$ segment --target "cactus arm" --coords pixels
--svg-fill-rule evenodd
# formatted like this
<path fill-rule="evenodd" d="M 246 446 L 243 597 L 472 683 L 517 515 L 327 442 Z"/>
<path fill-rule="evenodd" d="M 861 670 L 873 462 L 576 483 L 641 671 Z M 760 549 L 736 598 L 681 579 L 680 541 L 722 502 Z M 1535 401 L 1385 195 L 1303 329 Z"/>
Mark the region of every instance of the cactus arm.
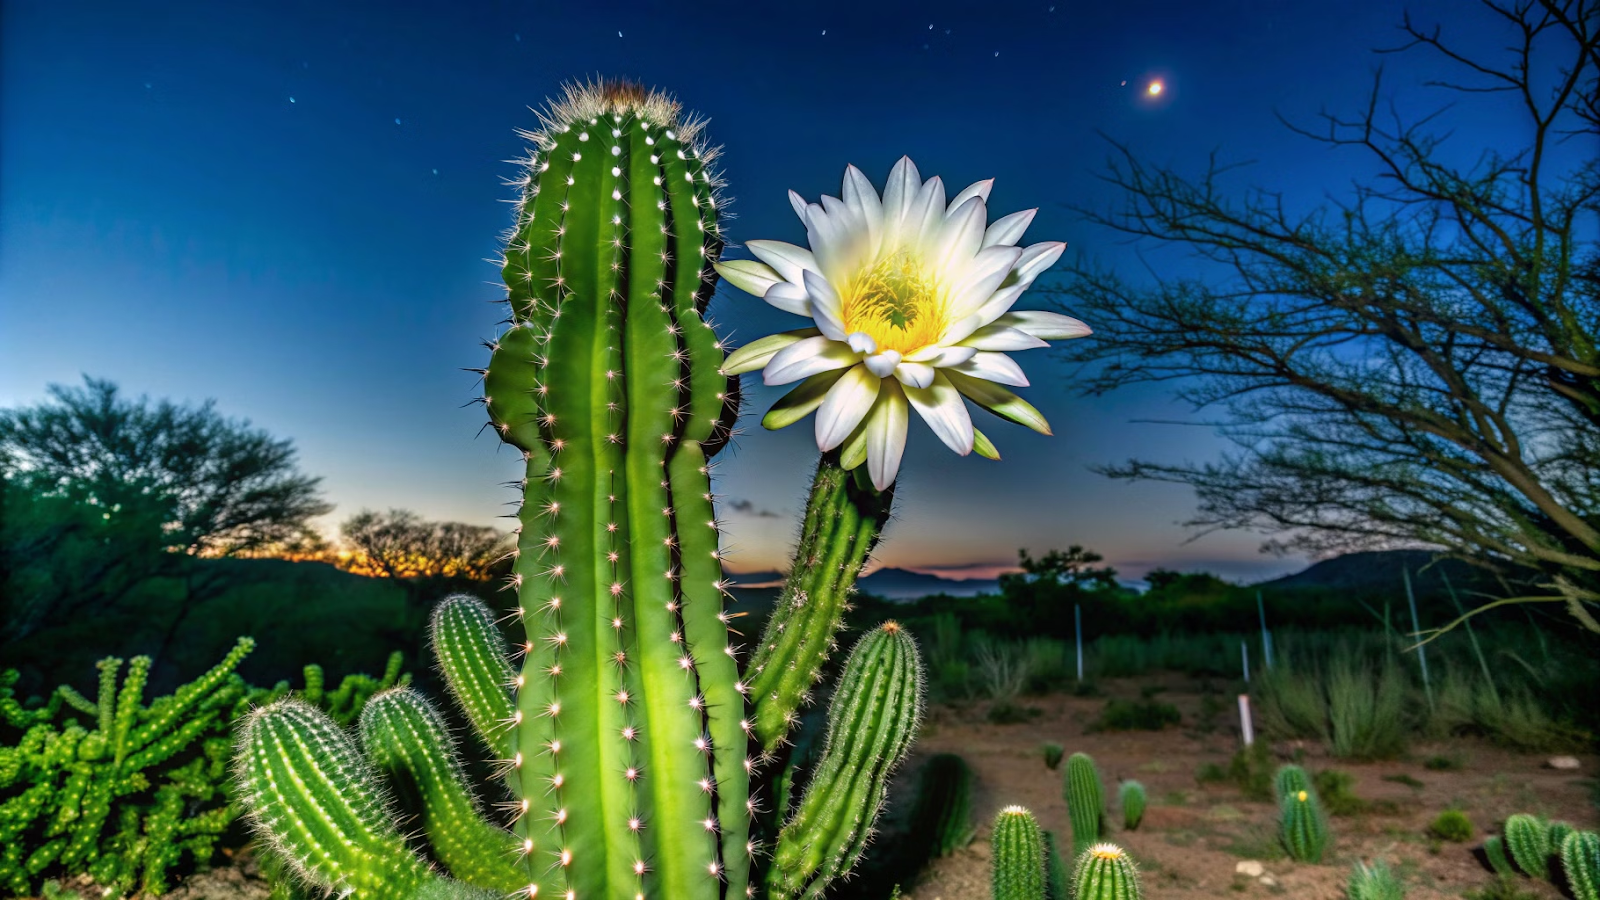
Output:
<path fill-rule="evenodd" d="M 512 699 L 510 688 L 515 675 L 505 655 L 503 641 L 489 609 L 479 600 L 463 593 L 448 596 L 432 613 L 430 640 L 449 689 L 484 744 L 497 759 L 512 759 Z M 393 679 L 384 679 L 392 686 Z"/>
<path fill-rule="evenodd" d="M 828 735 L 822 758 L 792 817 L 780 831 L 768 885 L 776 897 L 818 897 L 830 882 L 847 873 L 862 853 L 884 799 L 888 778 L 910 746 L 922 713 L 922 667 L 914 640 L 894 622 L 888 622 L 863 637 L 851 652 L 830 709 Z"/>
<path fill-rule="evenodd" d="M 992 859 L 991 880 L 993 900 L 1046 900 L 1045 848 L 1038 824 L 1030 812 L 1021 806 L 1010 806 L 1001 810 L 997 816 L 991 834 Z"/>
<path fill-rule="evenodd" d="M 96 710 L 97 716 L 97 731 L 103 735 L 111 735 L 113 727 L 117 693 L 116 689 L 118 673 L 123 662 L 120 658 L 108 657 L 98 662 L 99 677 Z"/>
<path fill-rule="evenodd" d="M 507 893 L 527 886 L 527 881 L 517 861 L 515 837 L 483 819 L 466 783 L 449 731 L 439 713 L 416 692 L 408 688 L 394 688 L 371 697 L 360 717 L 361 741 L 369 759 L 379 770 L 408 779 L 420 795 L 423 809 L 423 827 L 436 854 L 455 877 L 474 885 Z"/>
<path fill-rule="evenodd" d="M 151 664 L 151 657 L 139 655 L 131 660 L 127 676 L 118 696 L 111 740 L 115 765 L 119 767 L 131 749 L 129 745 L 130 734 L 135 723 L 136 714 L 140 710 Z"/>
<path fill-rule="evenodd" d="M 794 720 L 794 712 L 807 698 L 832 648 L 857 576 L 867 560 L 888 517 L 892 501 L 892 489 L 879 493 L 848 471 L 830 454 L 821 459 L 814 477 L 800 544 L 781 596 L 748 667 L 749 686 L 756 705 L 754 728 L 762 747 L 770 752 L 782 742 Z"/>
<path fill-rule="evenodd" d="M 528 868 L 530 895 L 535 887 L 558 896 L 568 889 L 560 854 L 563 847 L 563 829 L 557 814 L 564 792 L 556 780 L 558 756 L 551 706 L 559 703 L 556 689 L 557 639 L 561 631 L 561 596 L 568 595 L 562 582 L 552 576 L 551 568 L 560 563 L 545 541 L 554 536 L 551 527 L 553 495 L 542 460 L 528 460 L 524 503 L 520 510 L 519 550 L 512 581 L 519 586 L 519 602 L 526 635 L 520 672 L 515 678 L 514 738 L 509 759 L 513 764 L 514 793 L 519 805 L 514 830 L 522 840 Z"/>
<path fill-rule="evenodd" d="M 1565 836 L 1559 848 L 1559 854 L 1569 887 L 1577 900 L 1600 900 L 1600 835 L 1590 831 L 1572 831 Z"/>
<path fill-rule="evenodd" d="M 1528 814 L 1515 814 L 1506 819 L 1504 830 L 1504 842 L 1518 868 L 1529 876 L 1548 881 L 1550 877 L 1549 860 L 1552 851 L 1548 837 L 1548 825 L 1536 817 Z"/>

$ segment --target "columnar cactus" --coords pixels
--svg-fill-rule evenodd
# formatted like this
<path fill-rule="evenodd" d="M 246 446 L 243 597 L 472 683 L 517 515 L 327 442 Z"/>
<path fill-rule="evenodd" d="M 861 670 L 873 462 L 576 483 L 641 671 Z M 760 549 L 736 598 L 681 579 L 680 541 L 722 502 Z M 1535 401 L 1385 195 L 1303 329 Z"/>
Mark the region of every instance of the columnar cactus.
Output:
<path fill-rule="evenodd" d="M 1516 871 L 1509 860 L 1503 838 L 1497 834 L 1486 838 L 1483 848 L 1487 860 L 1491 868 L 1499 875 L 1505 877 L 1512 877 L 1516 875 Z"/>
<path fill-rule="evenodd" d="M 1046 895 L 1049 900 L 1070 900 L 1072 887 L 1071 876 L 1066 860 L 1060 852 L 1059 842 L 1054 831 L 1047 830 L 1043 832 L 1045 851 L 1046 879 Z"/>
<path fill-rule="evenodd" d="M 1560 846 L 1560 857 L 1569 887 L 1577 900 L 1600 900 L 1600 835 L 1590 831 L 1574 831 L 1566 835 Z"/>
<path fill-rule="evenodd" d="M 1046 900 L 1045 847 L 1039 827 L 1030 811 L 1020 806 L 1009 806 L 999 812 L 994 823 L 991 836 L 992 869 L 992 895 L 995 900 Z"/>
<path fill-rule="evenodd" d="M 1325 817 L 1315 794 L 1307 788 L 1285 797 L 1280 807 L 1280 832 L 1283 843 L 1290 857 L 1300 862 L 1320 862 L 1327 846 L 1328 832 Z"/>
<path fill-rule="evenodd" d="M 1068 761 L 1064 790 L 1073 836 L 1073 854 L 1076 859 L 1091 846 L 1100 841 L 1104 820 L 1104 802 L 1100 777 L 1094 762 L 1088 755 L 1080 752 L 1072 755 Z"/>
<path fill-rule="evenodd" d="M 483 399 L 498 435 L 519 450 L 526 465 L 510 588 L 524 636 L 517 663 L 507 659 L 493 611 L 469 596 L 450 597 L 434 614 L 432 640 L 441 670 L 486 752 L 501 762 L 507 804 L 488 807 L 466 786 L 451 738 L 434 708 L 410 690 L 385 693 L 361 719 L 365 756 L 329 721 L 292 702 L 261 709 L 241 732 L 239 754 L 240 791 L 261 833 L 310 885 L 367 899 L 500 896 L 684 900 L 754 896 L 764 879 L 778 896 L 816 896 L 859 857 L 883 797 L 883 783 L 910 743 L 920 710 L 921 668 L 910 636 L 889 625 L 862 640 L 832 704 L 829 742 L 808 789 L 780 832 L 768 879 L 751 870 L 760 859 L 750 824 L 759 807 L 750 787 L 767 756 L 780 749 L 841 625 L 839 613 L 888 513 L 890 498 L 825 459 L 820 467 L 788 598 L 744 677 L 731 641 L 708 460 L 730 439 L 738 388 L 723 372 L 723 347 L 702 315 L 715 287 L 720 199 L 698 124 L 660 93 L 604 82 L 573 87 L 545 116 L 521 183 L 522 198 L 504 256 L 511 325 L 491 346 Z M 398 838 L 377 779 L 384 772 L 417 785 L 428 842 L 453 879 L 433 870 Z"/>
<path fill-rule="evenodd" d="M 1549 842 L 1548 825 L 1535 816 L 1527 814 L 1514 814 L 1506 820 L 1504 828 L 1504 842 L 1517 867 L 1527 875 L 1547 881 L 1550 877 L 1549 860 L 1552 850 Z"/>
<path fill-rule="evenodd" d="M 926 835 L 933 855 L 945 858 L 968 844 L 975 831 L 970 821 L 973 772 L 963 758 L 956 754 L 940 753 L 929 758 L 923 767 L 919 781 L 916 805 L 912 816 L 919 834 Z"/>
<path fill-rule="evenodd" d="M 1083 851 L 1076 862 L 1074 876 L 1074 900 L 1143 900 L 1137 868 L 1126 852 L 1116 844 L 1098 843 Z"/>
<path fill-rule="evenodd" d="M 1146 791 L 1142 783 L 1134 780 L 1128 780 L 1121 783 L 1119 787 L 1119 801 L 1123 813 L 1124 827 L 1128 831 L 1136 830 L 1141 822 L 1147 803 Z"/>

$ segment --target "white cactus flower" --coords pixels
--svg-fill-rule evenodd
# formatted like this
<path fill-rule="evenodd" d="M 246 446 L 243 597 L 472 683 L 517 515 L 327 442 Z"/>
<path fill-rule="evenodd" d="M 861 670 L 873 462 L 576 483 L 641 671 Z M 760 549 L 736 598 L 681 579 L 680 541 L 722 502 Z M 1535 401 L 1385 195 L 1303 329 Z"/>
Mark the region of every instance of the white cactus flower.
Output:
<path fill-rule="evenodd" d="M 1051 312 L 1010 310 L 1020 296 L 1064 252 L 1063 242 L 1015 246 L 1037 211 L 1020 211 L 988 223 L 986 203 L 993 179 L 972 184 L 947 203 L 939 177 L 923 182 L 914 163 L 904 156 L 892 169 L 881 199 L 870 181 L 854 166 L 847 167 L 841 199 L 825 196 L 811 204 L 790 190 L 790 202 L 806 227 L 810 250 L 779 241 L 755 240 L 746 245 L 757 259 L 720 262 L 716 270 L 729 282 L 783 310 L 812 318 L 817 327 L 767 336 L 729 355 L 723 369 L 730 375 L 761 369 L 768 386 L 801 382 L 762 419 L 766 428 L 783 428 L 816 411 L 816 440 L 821 451 L 839 449 L 846 469 L 866 463 L 874 486 L 883 491 L 895 480 L 905 447 L 910 408 L 916 410 L 951 450 L 999 458 L 991 442 L 974 427 L 962 396 L 998 415 L 1049 435 L 1049 426 L 1037 410 L 1005 387 L 1029 384 L 1021 369 L 1006 353 L 1092 333 L 1082 321 Z"/>

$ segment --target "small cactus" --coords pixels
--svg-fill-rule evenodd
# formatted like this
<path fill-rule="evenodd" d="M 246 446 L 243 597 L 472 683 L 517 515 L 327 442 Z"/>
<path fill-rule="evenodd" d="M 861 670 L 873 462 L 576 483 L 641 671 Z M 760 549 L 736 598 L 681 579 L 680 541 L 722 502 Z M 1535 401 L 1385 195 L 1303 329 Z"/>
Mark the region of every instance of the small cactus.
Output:
<path fill-rule="evenodd" d="M 1485 856 L 1490 866 L 1498 875 L 1508 878 L 1516 875 L 1516 871 L 1511 863 L 1506 850 L 1503 838 L 1497 834 L 1486 838 L 1483 848 Z"/>
<path fill-rule="evenodd" d="M 1143 785 L 1135 780 L 1128 780 L 1121 783 L 1119 790 L 1119 804 L 1123 812 L 1124 828 L 1129 831 L 1136 830 L 1141 822 L 1147 803 L 1146 791 Z"/>
<path fill-rule="evenodd" d="M 1516 814 L 1508 818 L 1504 826 L 1505 843 L 1515 864 L 1524 874 L 1546 881 L 1550 879 L 1549 859 L 1552 849 L 1549 842 L 1548 824 L 1536 817 L 1528 814 Z"/>
<path fill-rule="evenodd" d="M 1071 900 L 1071 880 L 1066 861 L 1061 854 L 1058 840 L 1054 831 L 1043 831 L 1045 850 L 1046 878 L 1046 895 L 1049 900 Z"/>
<path fill-rule="evenodd" d="M 1287 798 L 1297 795 L 1301 791 L 1313 791 L 1312 781 L 1304 769 L 1299 766 L 1293 764 L 1281 766 L 1276 772 L 1273 779 L 1274 801 L 1281 806 Z"/>
<path fill-rule="evenodd" d="M 1076 862 L 1074 876 L 1074 900 L 1142 900 L 1142 891 L 1139 882 L 1137 868 L 1125 850 L 1113 843 L 1096 843 L 1084 851 Z"/>
<path fill-rule="evenodd" d="M 1044 763 L 1050 771 L 1054 771 L 1058 768 L 1064 756 L 1064 747 L 1058 743 L 1047 742 L 1041 745 L 1041 751 Z"/>
<path fill-rule="evenodd" d="M 1104 803 L 1100 777 L 1092 758 L 1083 753 L 1074 753 L 1068 760 L 1064 791 L 1073 835 L 1074 858 L 1080 857 L 1090 846 L 1099 842 L 1103 830 L 1104 816 Z"/>
<path fill-rule="evenodd" d="M 1566 835 L 1560 846 L 1560 857 L 1569 888 L 1576 900 L 1600 900 L 1600 835 L 1589 831 L 1573 831 Z"/>
<path fill-rule="evenodd" d="M 1010 806 L 1001 810 L 995 821 L 991 837 L 992 861 L 992 895 L 995 900 L 1046 900 L 1045 852 L 1043 839 L 1036 820 L 1025 807 Z"/>
<path fill-rule="evenodd" d="M 973 774 L 966 762 L 958 754 L 942 753 L 931 757 L 923 766 L 913 820 L 928 831 L 932 854 L 939 857 L 949 856 L 971 840 L 973 829 L 970 821 Z"/>
<path fill-rule="evenodd" d="M 1315 793 L 1308 788 L 1298 791 L 1285 799 L 1280 809 L 1280 824 L 1282 841 L 1290 857 L 1300 862 L 1317 863 L 1321 861 L 1327 845 L 1328 835 L 1326 820 Z"/>

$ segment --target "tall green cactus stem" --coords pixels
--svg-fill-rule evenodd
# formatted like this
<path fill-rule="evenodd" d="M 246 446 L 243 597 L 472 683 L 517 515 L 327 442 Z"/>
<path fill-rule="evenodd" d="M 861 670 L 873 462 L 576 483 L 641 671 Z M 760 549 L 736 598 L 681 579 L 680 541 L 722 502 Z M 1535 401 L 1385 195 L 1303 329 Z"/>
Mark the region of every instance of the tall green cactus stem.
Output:
<path fill-rule="evenodd" d="M 774 898 L 819 897 L 829 882 L 847 873 L 861 855 L 872 832 L 872 824 L 883 802 L 889 777 L 909 749 L 922 714 L 923 678 L 921 660 L 913 637 L 891 620 L 861 638 L 850 654 L 829 711 L 829 731 L 821 759 L 795 811 L 780 832 L 767 885 Z"/>
<path fill-rule="evenodd" d="M 357 747 L 327 716 L 300 700 L 284 700 L 255 712 L 240 725 L 239 788 L 262 834 L 271 836 L 273 847 L 305 882 L 332 892 L 407 898 L 433 878 L 426 864 L 409 850 L 394 824 L 385 796 Z"/>
<path fill-rule="evenodd" d="M 512 574 L 529 643 L 516 681 L 510 754 L 524 811 L 515 830 L 530 845 L 530 886 L 585 896 L 715 896 L 725 878 L 730 892 L 742 893 L 748 869 L 744 703 L 729 643 L 707 457 L 726 441 L 732 399 L 717 338 L 701 314 L 716 284 L 711 265 L 720 250 L 714 178 L 694 126 L 657 95 L 613 85 L 573 93 L 552 111 L 529 163 L 518 225 L 508 243 L 504 273 L 512 309 L 512 329 L 497 342 L 485 377 L 486 402 L 501 437 L 523 450 L 527 463 L 518 553 Z"/>
<path fill-rule="evenodd" d="M 813 479 L 802 532 L 786 582 L 748 666 L 751 695 L 755 701 L 754 732 L 763 749 L 770 752 L 783 742 L 794 722 L 796 711 L 809 697 L 832 650 L 858 576 L 876 544 L 891 511 L 893 488 L 879 493 L 870 483 L 864 467 L 846 471 L 835 452 L 822 456 Z"/>
<path fill-rule="evenodd" d="M 1553 849 L 1549 844 L 1547 823 L 1530 814 L 1514 814 L 1506 820 L 1504 828 L 1504 842 L 1518 868 L 1527 875 L 1548 881 L 1550 877 L 1549 858 Z"/>
<path fill-rule="evenodd" d="M 1498 835 L 1487 837 L 1483 847 L 1486 858 L 1490 866 L 1498 875 L 1509 878 L 1517 874 L 1508 857 L 1503 838 Z"/>
<path fill-rule="evenodd" d="M 512 835 L 483 819 L 454 752 L 454 741 L 441 715 L 417 692 L 408 688 L 396 688 L 373 697 L 360 716 L 360 737 L 368 759 L 381 771 L 414 788 L 423 809 L 423 825 L 437 856 L 455 876 L 476 885 L 490 886 L 505 894 L 525 887 Z"/>
<path fill-rule="evenodd" d="M 1326 820 L 1315 794 L 1308 790 L 1302 790 L 1285 798 L 1280 808 L 1280 830 L 1282 841 L 1290 857 L 1300 862 L 1317 863 L 1321 861 L 1327 845 L 1328 835 Z"/>
<path fill-rule="evenodd" d="M 1090 846 L 1100 841 L 1104 822 L 1104 803 L 1101 780 L 1093 759 L 1082 752 L 1072 754 L 1068 761 L 1064 789 L 1072 831 L 1074 858 L 1081 856 Z"/>
<path fill-rule="evenodd" d="M 951 753 L 939 753 L 929 758 L 922 768 L 913 820 L 928 835 L 933 855 L 945 858 L 970 842 L 975 831 L 971 821 L 971 796 L 974 777 L 971 769 L 961 756 Z"/>
<path fill-rule="evenodd" d="M 468 595 L 456 594 L 448 597 L 436 606 L 431 619 L 430 642 L 451 693 L 489 752 L 497 759 L 511 758 L 513 753 L 511 725 L 513 718 L 512 687 L 516 674 L 506 657 L 504 640 L 496 626 L 491 612 L 483 603 Z"/>
<path fill-rule="evenodd" d="M 1137 868 L 1126 852 L 1119 846 L 1109 843 L 1097 843 L 1084 851 L 1076 861 L 1074 875 L 1074 900 L 1143 900 Z"/>
<path fill-rule="evenodd" d="M 1046 900 L 1046 884 L 1045 845 L 1037 822 L 1029 810 L 1020 806 L 1009 806 L 999 811 L 993 826 L 990 840 L 992 857 L 991 878 L 993 900 Z"/>
<path fill-rule="evenodd" d="M 1055 832 L 1048 830 L 1043 832 L 1045 851 L 1046 883 L 1046 895 L 1049 900 L 1071 900 L 1072 881 L 1066 860 L 1061 852 Z"/>
<path fill-rule="evenodd" d="M 1119 787 L 1119 804 L 1123 812 L 1124 828 L 1129 831 L 1136 830 L 1141 822 L 1146 808 L 1147 801 L 1146 790 L 1140 782 L 1133 780 L 1128 780 L 1121 783 Z"/>
<path fill-rule="evenodd" d="M 1590 831 L 1574 831 L 1567 834 L 1560 845 L 1560 857 L 1569 887 L 1577 900 L 1600 900 L 1600 835 Z"/>

